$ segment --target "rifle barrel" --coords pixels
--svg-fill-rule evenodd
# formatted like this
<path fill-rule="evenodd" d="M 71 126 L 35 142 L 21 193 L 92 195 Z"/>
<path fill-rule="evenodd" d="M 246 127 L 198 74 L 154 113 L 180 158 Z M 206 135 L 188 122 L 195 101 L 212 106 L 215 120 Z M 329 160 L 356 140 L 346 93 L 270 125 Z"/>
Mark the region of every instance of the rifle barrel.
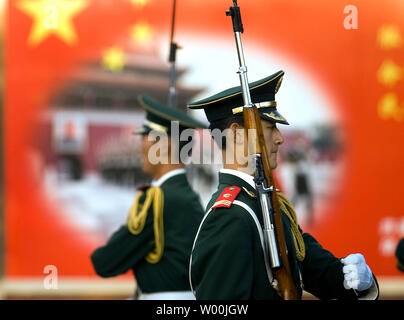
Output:
<path fill-rule="evenodd" d="M 270 194 L 270 204 L 260 203 L 262 205 L 268 207 L 262 208 L 264 220 L 270 224 L 271 218 L 269 215 L 273 216 L 275 228 L 275 233 L 271 233 L 270 226 L 264 226 L 268 231 L 264 230 L 265 249 L 273 251 L 265 255 L 267 259 L 270 258 L 276 280 L 272 285 L 277 287 L 278 291 L 284 300 L 295 300 L 300 299 L 292 277 L 288 257 L 279 202 L 272 173 L 262 127 L 261 121 L 257 107 L 253 105 L 249 88 L 249 84 L 247 75 L 247 71 L 240 33 L 243 32 L 240 9 L 237 5 L 237 1 L 233 0 L 234 6 L 225 14 L 232 17 L 233 28 L 235 36 L 239 62 L 239 68 L 238 72 L 240 79 L 244 103 L 243 114 L 245 128 L 247 133 L 251 129 L 255 130 L 256 136 L 255 141 L 248 141 L 249 145 L 248 151 L 254 153 L 253 157 L 259 155 L 266 182 L 266 186 L 270 186 L 273 190 Z M 272 207 L 270 211 L 268 206 Z"/>

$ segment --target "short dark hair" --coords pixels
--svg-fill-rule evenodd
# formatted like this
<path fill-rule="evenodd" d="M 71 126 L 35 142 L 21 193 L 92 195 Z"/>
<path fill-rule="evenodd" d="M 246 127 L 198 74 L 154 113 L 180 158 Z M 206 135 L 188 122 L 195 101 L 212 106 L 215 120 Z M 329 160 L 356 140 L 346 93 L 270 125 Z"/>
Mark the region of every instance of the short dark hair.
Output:
<path fill-rule="evenodd" d="M 231 124 L 235 123 L 243 127 L 244 127 L 244 122 L 243 115 L 238 114 L 236 115 L 232 115 L 231 117 L 211 122 L 209 126 L 209 129 L 211 133 L 212 137 L 220 149 L 225 150 L 226 148 L 226 137 L 222 135 L 222 136 L 218 137 L 218 136 L 212 134 L 212 131 L 216 129 L 220 130 L 222 132 L 226 129 L 228 129 L 231 125 Z"/>

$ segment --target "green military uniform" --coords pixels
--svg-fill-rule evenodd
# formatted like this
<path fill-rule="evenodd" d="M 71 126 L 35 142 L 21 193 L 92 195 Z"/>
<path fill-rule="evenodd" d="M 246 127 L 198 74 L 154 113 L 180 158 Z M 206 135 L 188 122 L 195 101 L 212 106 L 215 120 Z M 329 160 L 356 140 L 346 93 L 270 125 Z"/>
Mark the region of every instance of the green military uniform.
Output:
<path fill-rule="evenodd" d="M 402 238 L 399 242 L 397 246 L 395 251 L 396 263 L 397 267 L 400 271 L 404 272 L 404 238 Z"/>
<path fill-rule="evenodd" d="M 262 232 L 263 219 L 256 193 L 253 177 L 239 171 L 222 169 L 219 174 L 219 187 L 208 204 L 206 214 L 195 239 L 190 264 L 190 284 L 197 299 L 262 299 L 277 300 L 281 298 L 271 285 L 272 275 L 270 268 L 266 268 L 263 249 Z M 289 262 L 293 279 L 300 297 L 303 289 L 322 299 L 355 299 L 359 296 L 366 296 L 369 291 L 358 293 L 353 290 L 346 290 L 343 285 L 344 277 L 341 261 L 320 245 L 312 235 L 302 232 L 298 224 L 292 206 L 285 197 L 280 196 L 281 211 Z M 276 109 L 275 94 L 279 89 L 283 75 L 283 70 L 273 75 L 259 81 L 250 84 L 251 99 L 257 106 L 261 118 L 277 123 L 288 124 L 286 120 Z M 243 101 L 240 87 L 235 87 L 206 99 L 193 103 L 188 107 L 204 109 L 208 119 L 212 123 L 242 112 Z M 372 298 L 378 295 L 377 283 L 371 288 L 375 294 Z"/>
<path fill-rule="evenodd" d="M 177 169 L 167 173 L 157 181 L 153 181 L 151 186 L 145 186 L 140 188 L 135 201 L 128 215 L 127 223 L 119 228 L 111 237 L 105 245 L 96 249 L 91 256 L 92 263 L 97 274 L 103 277 L 112 277 L 132 270 L 137 281 L 137 286 L 143 295 L 172 292 L 176 293 L 190 291 L 188 276 L 188 270 L 189 258 L 193 241 L 198 227 L 203 216 L 203 210 L 198 196 L 191 187 L 186 178 L 185 169 Z M 202 124 L 176 109 L 169 109 L 148 97 L 142 96 L 138 99 L 147 112 L 147 116 L 142 128 L 135 131 L 137 133 L 145 134 L 153 130 L 162 130 L 169 133 L 170 121 L 179 121 L 180 126 L 184 128 L 204 127 Z M 163 299 L 171 299 L 170 295 L 165 295 Z M 174 294 L 173 298 L 179 298 Z"/>
<path fill-rule="evenodd" d="M 249 212 L 248 207 L 253 212 L 261 225 L 263 225 L 262 217 L 253 186 L 239 176 L 237 171 L 229 170 L 223 170 L 219 174 L 219 184 L 217 192 L 213 196 L 207 208 L 211 208 L 226 188 L 237 187 L 242 188 L 230 207 L 219 207 L 212 210 L 204 221 L 198 234 L 192 254 L 191 275 L 191 283 L 198 299 L 281 299 L 269 283 L 264 261 L 263 251 L 257 225 Z M 294 281 L 300 295 L 302 294 L 301 276 L 305 290 L 322 299 L 333 298 L 356 298 L 355 292 L 343 289 L 343 280 L 342 263 L 329 252 L 323 248 L 311 235 L 304 233 L 305 257 L 303 261 L 298 260 L 291 230 L 291 222 L 283 211 L 282 214 L 289 261 Z M 245 204 L 248 208 L 241 206 L 239 202 Z"/>

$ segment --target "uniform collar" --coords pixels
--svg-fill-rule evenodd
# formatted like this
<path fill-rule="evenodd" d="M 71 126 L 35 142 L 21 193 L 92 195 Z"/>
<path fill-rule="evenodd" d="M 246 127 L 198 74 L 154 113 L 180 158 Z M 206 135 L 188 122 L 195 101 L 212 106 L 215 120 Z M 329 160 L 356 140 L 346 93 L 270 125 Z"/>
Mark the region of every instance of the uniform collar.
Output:
<path fill-rule="evenodd" d="M 220 169 L 219 174 L 219 182 L 222 183 L 232 185 L 236 185 L 241 187 L 245 187 L 250 191 L 251 191 L 255 192 L 255 188 L 254 177 L 250 175 L 240 171 L 229 169 Z"/>
<path fill-rule="evenodd" d="M 187 173 L 185 172 L 187 171 L 183 168 L 179 169 L 177 169 L 170 171 L 169 172 L 165 174 L 157 180 L 152 180 L 151 185 L 152 187 L 160 186 L 165 182 L 171 178 L 178 175 Z"/>

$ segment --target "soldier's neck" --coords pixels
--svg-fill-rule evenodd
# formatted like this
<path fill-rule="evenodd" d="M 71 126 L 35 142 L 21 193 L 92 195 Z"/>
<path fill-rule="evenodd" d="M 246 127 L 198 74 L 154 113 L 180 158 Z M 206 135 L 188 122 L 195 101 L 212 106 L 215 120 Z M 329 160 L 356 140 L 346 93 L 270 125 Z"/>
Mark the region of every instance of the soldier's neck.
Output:
<path fill-rule="evenodd" d="M 184 164 L 160 164 L 156 169 L 156 170 L 153 175 L 153 179 L 156 180 L 160 179 L 162 176 L 169 172 L 174 170 L 179 169 L 185 168 Z"/>
<path fill-rule="evenodd" d="M 253 168 L 249 168 L 252 166 L 248 166 L 248 162 L 247 164 L 240 165 L 237 161 L 232 161 L 230 162 L 226 161 L 226 156 L 224 151 L 223 154 L 223 168 L 226 169 L 234 170 L 242 172 L 247 174 L 253 176 L 254 174 Z"/>

